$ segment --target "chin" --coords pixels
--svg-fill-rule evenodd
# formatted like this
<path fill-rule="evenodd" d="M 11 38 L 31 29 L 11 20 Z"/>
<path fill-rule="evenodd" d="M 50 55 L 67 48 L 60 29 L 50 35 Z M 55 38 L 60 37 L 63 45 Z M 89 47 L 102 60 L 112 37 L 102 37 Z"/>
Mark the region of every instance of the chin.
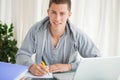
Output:
<path fill-rule="evenodd" d="M 62 25 L 52 25 L 57 28 L 62 27 Z"/>

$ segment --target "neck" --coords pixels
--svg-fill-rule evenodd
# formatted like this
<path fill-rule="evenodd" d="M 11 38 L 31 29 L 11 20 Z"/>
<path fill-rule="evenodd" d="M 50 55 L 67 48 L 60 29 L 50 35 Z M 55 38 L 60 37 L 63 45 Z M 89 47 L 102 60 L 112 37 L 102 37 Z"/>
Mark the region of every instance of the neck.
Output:
<path fill-rule="evenodd" d="M 65 29 L 61 30 L 55 30 L 50 27 L 50 32 L 52 37 L 54 38 L 58 38 L 58 39 L 65 33 Z"/>

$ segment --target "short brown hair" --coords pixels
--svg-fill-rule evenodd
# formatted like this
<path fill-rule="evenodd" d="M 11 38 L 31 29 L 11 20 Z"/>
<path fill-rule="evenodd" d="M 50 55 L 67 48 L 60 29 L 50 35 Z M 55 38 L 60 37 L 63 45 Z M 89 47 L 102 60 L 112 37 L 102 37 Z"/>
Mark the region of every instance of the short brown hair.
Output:
<path fill-rule="evenodd" d="M 49 3 L 49 9 L 52 3 L 59 4 L 68 4 L 68 10 L 71 11 L 71 0 L 50 0 Z"/>

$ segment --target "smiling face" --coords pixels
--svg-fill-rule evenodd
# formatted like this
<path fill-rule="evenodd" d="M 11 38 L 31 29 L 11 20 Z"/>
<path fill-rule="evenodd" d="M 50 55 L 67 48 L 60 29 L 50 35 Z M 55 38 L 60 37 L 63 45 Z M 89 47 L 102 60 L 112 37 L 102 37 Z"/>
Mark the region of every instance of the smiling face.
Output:
<path fill-rule="evenodd" d="M 52 3 L 49 9 L 48 10 L 48 15 L 50 19 L 50 24 L 51 26 L 49 27 L 53 29 L 51 30 L 55 30 L 60 31 L 65 29 L 66 23 L 71 14 L 71 13 L 68 8 L 68 5 L 66 4 L 58 4 Z"/>

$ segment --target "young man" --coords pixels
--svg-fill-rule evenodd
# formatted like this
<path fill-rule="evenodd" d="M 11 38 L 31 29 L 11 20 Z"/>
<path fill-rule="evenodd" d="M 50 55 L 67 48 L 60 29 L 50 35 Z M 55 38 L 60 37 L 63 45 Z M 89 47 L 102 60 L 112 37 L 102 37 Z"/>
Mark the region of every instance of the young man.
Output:
<path fill-rule="evenodd" d="M 48 17 L 39 22 L 34 25 L 33 26 L 28 33 L 23 43 L 16 56 L 16 62 L 19 64 L 21 64 L 29 66 L 29 71 L 34 75 L 40 75 L 40 76 L 48 73 L 49 72 L 63 72 L 67 71 L 74 70 L 76 69 L 80 60 L 79 54 L 83 57 L 95 57 L 100 56 L 99 51 L 92 41 L 87 37 L 87 35 L 82 32 L 73 25 L 70 23 L 69 18 L 71 15 L 71 0 L 50 0 L 49 5 L 48 13 Z M 34 54 L 36 54 L 36 59 L 35 63 L 32 61 L 31 56 Z M 49 67 L 50 68 L 43 66 L 41 63 L 43 59 Z"/>

